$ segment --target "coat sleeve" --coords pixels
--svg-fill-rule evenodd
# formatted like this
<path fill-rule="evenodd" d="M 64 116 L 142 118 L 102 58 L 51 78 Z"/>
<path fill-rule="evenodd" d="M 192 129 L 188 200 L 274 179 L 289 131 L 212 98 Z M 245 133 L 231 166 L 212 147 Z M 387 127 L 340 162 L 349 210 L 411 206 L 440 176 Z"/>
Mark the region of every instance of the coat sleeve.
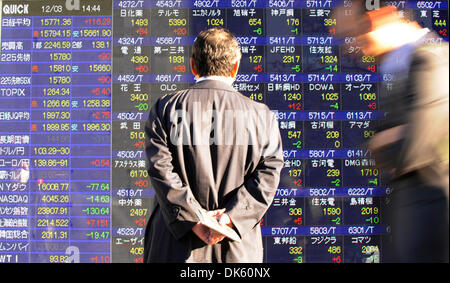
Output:
<path fill-rule="evenodd" d="M 448 45 L 444 47 L 426 47 L 418 50 L 411 65 L 410 79 L 411 83 L 411 91 L 415 101 L 409 112 L 409 119 L 405 135 L 405 143 L 402 149 L 401 159 L 399 167 L 401 175 L 414 170 L 444 161 L 448 164 L 448 138 L 449 112 L 448 108 L 449 104 L 449 90 Z"/>
<path fill-rule="evenodd" d="M 169 148 L 170 139 L 168 136 L 163 123 L 164 119 L 163 113 L 164 103 L 159 98 L 153 106 L 151 110 L 145 126 L 146 140 L 145 149 L 148 162 L 148 172 L 155 194 L 156 199 L 161 209 L 165 221 L 171 234 L 178 240 L 184 236 L 199 220 L 195 213 L 194 208 L 199 206 L 199 205 L 192 193 L 191 189 L 187 184 L 183 183 L 177 172 L 175 172 L 172 163 L 172 154 Z"/>
<path fill-rule="evenodd" d="M 262 147 L 262 151 L 260 160 L 255 169 L 249 176 L 246 176 L 244 184 L 238 188 L 236 194 L 225 204 L 226 212 L 229 216 L 235 228 L 241 237 L 255 227 L 261 220 L 272 202 L 280 180 L 280 172 L 284 165 L 281 136 L 279 131 L 278 122 L 272 114 L 269 127 L 268 137 Z"/>

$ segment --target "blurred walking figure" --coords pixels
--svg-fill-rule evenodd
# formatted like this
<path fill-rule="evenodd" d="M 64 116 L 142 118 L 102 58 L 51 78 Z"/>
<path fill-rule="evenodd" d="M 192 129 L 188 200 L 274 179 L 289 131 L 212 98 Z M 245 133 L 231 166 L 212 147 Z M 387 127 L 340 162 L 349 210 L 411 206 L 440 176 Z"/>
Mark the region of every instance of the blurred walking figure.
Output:
<path fill-rule="evenodd" d="M 370 1 L 358 0 L 336 10 L 337 25 L 336 30 L 340 36 L 355 37 L 357 44 L 365 55 L 375 56 L 381 60 L 380 71 L 384 79 L 379 94 L 379 109 L 386 112 L 385 119 L 381 121 L 374 137 L 369 141 L 368 146 L 375 158 L 378 167 L 384 171 L 388 179 L 388 187 L 393 190 L 386 200 L 386 221 L 390 228 L 388 240 L 382 242 L 383 250 L 382 258 L 384 262 L 448 262 L 449 242 L 448 232 L 449 148 L 449 60 L 448 43 L 443 43 L 437 34 L 426 28 L 422 28 L 416 21 L 406 21 L 392 5 L 368 11 Z"/>

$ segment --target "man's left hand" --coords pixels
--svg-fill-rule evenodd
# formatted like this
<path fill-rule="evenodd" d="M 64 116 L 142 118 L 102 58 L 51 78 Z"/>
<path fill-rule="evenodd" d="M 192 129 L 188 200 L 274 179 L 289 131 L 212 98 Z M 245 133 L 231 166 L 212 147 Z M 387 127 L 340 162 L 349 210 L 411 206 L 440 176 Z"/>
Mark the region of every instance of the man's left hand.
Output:
<path fill-rule="evenodd" d="M 226 226 L 233 227 L 230 217 L 225 213 L 225 209 L 226 208 L 207 212 L 210 216 L 216 217 L 217 220 L 220 225 Z M 223 240 L 225 237 L 224 235 L 220 233 L 213 230 L 210 230 L 210 234 L 208 240 L 209 244 L 215 244 Z"/>

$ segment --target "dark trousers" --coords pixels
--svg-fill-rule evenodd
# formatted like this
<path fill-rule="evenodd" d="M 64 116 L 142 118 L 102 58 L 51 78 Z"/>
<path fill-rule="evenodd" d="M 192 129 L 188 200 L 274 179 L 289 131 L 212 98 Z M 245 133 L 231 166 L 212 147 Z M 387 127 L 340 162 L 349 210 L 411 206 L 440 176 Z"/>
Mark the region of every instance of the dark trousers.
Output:
<path fill-rule="evenodd" d="M 387 224 L 390 228 L 390 232 L 383 243 L 383 262 L 449 262 L 449 216 L 448 199 L 443 189 L 438 187 L 427 184 L 415 173 L 410 173 L 395 180 L 389 185 L 393 192 L 387 197 L 386 214 Z"/>

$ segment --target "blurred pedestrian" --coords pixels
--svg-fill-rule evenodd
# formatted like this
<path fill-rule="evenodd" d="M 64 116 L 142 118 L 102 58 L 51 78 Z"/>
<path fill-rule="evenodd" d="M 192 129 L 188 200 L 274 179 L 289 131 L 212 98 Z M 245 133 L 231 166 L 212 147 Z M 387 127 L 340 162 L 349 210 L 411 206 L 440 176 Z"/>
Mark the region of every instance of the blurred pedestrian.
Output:
<path fill-rule="evenodd" d="M 448 262 L 449 242 L 448 232 L 449 148 L 449 48 L 436 33 L 420 26 L 417 22 L 406 20 L 393 5 L 370 10 L 372 1 L 358 0 L 336 10 L 337 24 L 337 33 L 342 36 L 354 37 L 365 56 L 374 56 L 381 60 L 380 71 L 384 79 L 379 92 L 379 109 L 385 112 L 385 119 L 381 120 L 376 133 L 367 144 L 379 167 L 384 172 L 391 192 L 386 199 L 386 221 L 389 228 L 387 240 L 382 242 L 383 252 L 382 257 L 384 262 Z"/>

